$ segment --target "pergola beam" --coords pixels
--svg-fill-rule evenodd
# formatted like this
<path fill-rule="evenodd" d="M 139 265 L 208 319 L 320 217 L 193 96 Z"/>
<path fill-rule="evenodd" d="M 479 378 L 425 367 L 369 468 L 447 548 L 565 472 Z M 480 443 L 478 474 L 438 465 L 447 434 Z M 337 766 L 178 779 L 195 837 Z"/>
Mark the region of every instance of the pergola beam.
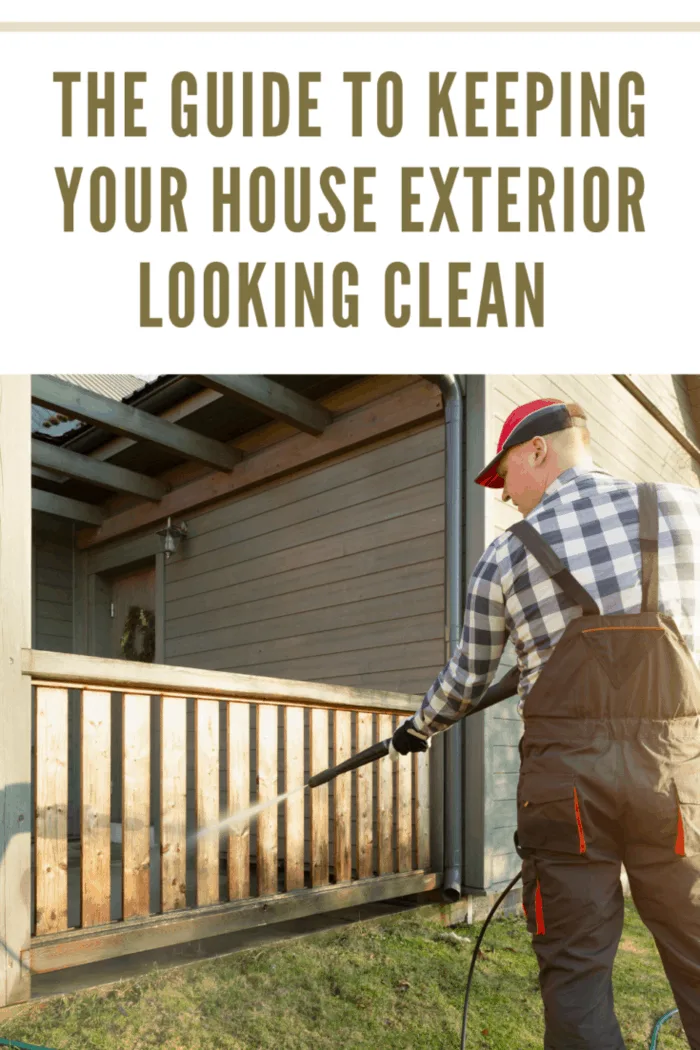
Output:
<path fill-rule="evenodd" d="M 285 422 L 300 430 L 313 435 L 320 435 L 332 421 L 332 414 L 325 408 L 312 400 L 301 395 L 266 377 L 251 375 L 198 375 L 192 377 L 206 386 L 251 407 L 271 417 Z"/>
<path fill-rule="evenodd" d="M 71 478 L 87 481 L 111 490 L 133 494 L 154 501 L 161 500 L 168 490 L 167 486 L 162 482 L 128 469 L 94 459 L 89 456 L 68 450 L 33 438 L 31 450 L 32 463 L 44 468 L 61 472 Z"/>
<path fill-rule="evenodd" d="M 221 394 L 215 391 L 202 389 L 185 400 L 174 405 L 159 414 L 159 418 L 174 423 L 180 423 L 185 419 L 221 399 Z M 102 461 L 111 460 L 127 449 L 133 447 L 137 442 L 133 439 L 121 436 L 116 436 L 92 452 L 90 457 Z"/>
<path fill-rule="evenodd" d="M 58 484 L 62 484 L 68 480 L 68 478 L 65 474 L 57 473 L 51 470 L 47 470 L 40 467 L 35 464 L 32 464 L 31 471 L 32 476 L 35 477 Z"/>
<path fill-rule="evenodd" d="M 92 525 L 100 525 L 103 521 L 103 515 L 99 507 L 76 500 L 37 489 L 32 489 L 32 510 L 39 511 L 68 519 L 74 521 Z"/>
<path fill-rule="evenodd" d="M 48 376 L 32 376 L 32 401 L 43 406 L 56 409 L 67 415 L 112 432 L 150 443 L 188 459 L 196 460 L 221 470 L 230 471 L 242 457 L 241 453 L 216 440 L 203 436 L 137 408 Z"/>

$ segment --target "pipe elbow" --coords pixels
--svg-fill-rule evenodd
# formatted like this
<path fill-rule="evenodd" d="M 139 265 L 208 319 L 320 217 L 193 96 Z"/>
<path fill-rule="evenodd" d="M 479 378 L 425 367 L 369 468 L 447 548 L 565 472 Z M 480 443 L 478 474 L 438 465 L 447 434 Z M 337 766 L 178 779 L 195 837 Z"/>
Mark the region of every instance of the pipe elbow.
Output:
<path fill-rule="evenodd" d="M 447 903 L 455 903 L 461 899 L 461 869 L 455 866 L 448 869 L 445 873 L 442 886 L 442 894 L 443 900 Z"/>

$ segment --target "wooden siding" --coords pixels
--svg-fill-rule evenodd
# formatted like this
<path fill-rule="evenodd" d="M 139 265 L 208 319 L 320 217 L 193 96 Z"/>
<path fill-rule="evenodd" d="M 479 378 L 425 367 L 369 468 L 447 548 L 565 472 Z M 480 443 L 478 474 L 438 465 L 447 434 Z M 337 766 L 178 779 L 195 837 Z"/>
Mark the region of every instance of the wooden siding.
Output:
<path fill-rule="evenodd" d="M 700 466 L 612 375 L 541 376 L 489 376 L 489 397 L 492 411 L 489 438 L 490 447 L 495 448 L 503 422 L 515 406 L 542 396 L 579 402 L 589 417 L 594 463 L 614 475 L 634 481 L 661 481 L 700 486 Z M 516 824 L 516 789 L 519 766 L 517 745 L 523 728 L 514 699 L 484 713 L 484 886 L 493 888 L 514 876 L 520 863 L 512 844 Z M 681 376 L 634 376 L 633 381 L 647 394 L 688 438 L 697 443 L 700 433 L 696 430 L 685 382 Z M 494 493 L 486 518 L 491 524 L 491 539 L 521 517 L 512 505 L 503 503 L 498 493 Z M 505 653 L 499 675 L 514 661 L 512 649 Z"/>
<path fill-rule="evenodd" d="M 366 684 L 369 675 L 377 686 L 420 693 L 443 663 L 444 467 L 443 429 L 441 425 L 390 442 L 266 490 L 230 502 L 188 520 L 187 552 L 167 564 L 165 653 L 167 663 L 349 684 Z"/>
<path fill-rule="evenodd" d="M 32 540 L 33 556 L 33 647 L 50 651 L 73 652 L 73 527 L 71 523 L 37 514 L 33 516 Z"/>
<path fill-rule="evenodd" d="M 170 560 L 165 573 L 165 658 L 167 663 L 385 689 L 421 694 L 444 664 L 444 428 L 442 423 L 393 439 L 188 518 L 187 549 Z M 309 775 L 309 714 L 305 715 L 305 778 Z M 220 774 L 222 809 L 226 808 L 226 773 L 223 753 Z M 255 762 L 256 728 L 253 710 L 249 736 L 251 760 Z M 309 863 L 310 813 L 307 798 L 305 816 L 306 859 Z M 188 821 L 194 822 L 194 797 L 191 776 L 188 791 Z M 251 850 L 255 856 L 256 828 L 251 827 Z M 277 729 L 282 741 L 284 730 L 281 710 Z M 333 785 L 329 788 L 329 806 L 334 804 Z M 284 857 L 284 839 L 280 836 L 280 858 Z M 332 715 L 328 747 L 334 738 Z M 327 764 L 334 762 L 331 746 Z"/>

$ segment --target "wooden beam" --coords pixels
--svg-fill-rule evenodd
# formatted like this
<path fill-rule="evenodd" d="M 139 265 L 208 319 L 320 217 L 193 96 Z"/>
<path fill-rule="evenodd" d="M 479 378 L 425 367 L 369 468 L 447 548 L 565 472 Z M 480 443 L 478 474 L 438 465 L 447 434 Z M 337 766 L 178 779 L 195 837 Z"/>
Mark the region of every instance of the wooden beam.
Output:
<path fill-rule="evenodd" d="M 278 383 L 263 376 L 249 375 L 198 375 L 192 377 L 207 387 L 232 398 L 273 418 L 290 424 L 300 430 L 313 435 L 321 434 L 332 421 L 332 414 L 324 407 L 310 399 L 289 389 Z"/>
<path fill-rule="evenodd" d="M 32 401 L 43 406 L 57 409 L 69 416 L 119 434 L 149 442 L 185 458 L 198 460 L 218 469 L 230 472 L 243 455 L 224 444 L 162 419 L 145 411 L 49 376 L 32 376 Z"/>
<path fill-rule="evenodd" d="M 87 558 L 86 571 L 88 575 L 107 572 L 141 561 L 151 560 L 154 556 L 164 558 L 164 554 L 159 553 L 160 541 L 154 531 L 144 535 L 124 539 L 121 543 L 105 548 L 97 548 L 84 552 Z M 166 662 L 157 660 L 155 662 Z"/>
<path fill-rule="evenodd" d="M 168 487 L 162 482 L 131 470 L 96 460 L 89 456 L 38 440 L 33 438 L 31 448 L 32 464 L 60 472 L 69 477 L 90 482 L 104 488 L 140 496 L 153 501 L 158 501 L 167 493 Z"/>
<path fill-rule="evenodd" d="M 614 375 L 615 379 L 629 391 L 632 395 L 674 438 L 690 455 L 696 462 L 700 463 L 700 448 L 681 431 L 676 426 L 665 414 L 634 382 L 629 375 Z"/>
<path fill-rule="evenodd" d="M 178 423 L 211 404 L 221 399 L 221 395 L 217 391 L 207 390 L 202 390 L 159 414 L 159 418 L 174 423 Z M 91 453 L 92 458 L 104 461 L 114 458 L 122 452 L 138 443 L 133 439 L 125 437 L 115 437 Z"/>
<path fill-rule="evenodd" d="M 51 470 L 45 470 L 32 463 L 31 472 L 32 476 L 44 480 L 57 484 L 62 484 L 69 480 L 67 476 Z"/>
<path fill-rule="evenodd" d="M 31 537 L 30 458 L 30 385 L 28 376 L 0 376 L 0 593 L 0 737 L 0 1007 L 30 999 L 30 971 L 21 961 L 21 953 L 30 945 L 31 844 L 32 815 L 31 808 L 31 681 L 21 673 L 21 653 L 31 642 Z"/>
<path fill-rule="evenodd" d="M 320 400 L 334 415 L 355 409 L 373 399 L 372 392 L 374 388 L 374 398 L 396 391 L 410 384 L 415 377 L 381 375 L 363 379 L 349 387 L 344 387 L 325 396 Z M 220 392 L 201 388 L 196 394 L 160 412 L 158 417 L 178 424 L 223 398 Z M 280 440 L 279 431 L 283 431 L 283 437 L 289 436 L 287 425 L 271 420 L 267 425 L 241 435 L 236 441 L 236 448 L 241 449 L 246 456 Z M 137 442 L 127 438 L 115 437 L 90 453 L 92 457 L 102 460 L 112 459 Z M 194 465 L 190 462 L 171 469 L 166 476 L 170 480 L 192 470 Z M 67 442 L 67 447 L 73 448 L 72 442 Z"/>
<path fill-rule="evenodd" d="M 249 699 L 267 703 L 291 703 L 306 706 L 327 706 L 341 709 L 416 713 L 420 697 L 409 694 L 200 669 L 27 649 L 22 654 L 22 668 L 24 674 L 42 682 L 82 687 L 109 688 L 115 691 L 142 692 L 148 695 L 166 694 L 172 696 Z"/>
<path fill-rule="evenodd" d="M 168 493 L 157 507 L 146 504 L 120 512 L 107 519 L 99 529 L 81 532 L 77 536 L 78 548 L 88 548 L 128 533 L 160 523 L 168 516 L 176 517 L 265 481 L 288 474 L 421 423 L 439 419 L 443 416 L 441 393 L 432 383 L 421 380 L 336 418 L 318 439 L 305 434 L 297 434 L 245 458 L 233 474 L 214 473 L 194 480 Z"/>
<path fill-rule="evenodd" d="M 22 956 L 23 963 L 35 973 L 44 973 L 137 952 L 302 918 L 307 916 L 430 891 L 441 885 L 441 874 L 418 871 L 299 891 L 164 914 L 146 919 L 138 919 L 32 939 L 31 947 Z"/>
<path fill-rule="evenodd" d="M 84 502 L 53 494 L 37 489 L 33 489 L 31 495 L 31 505 L 33 510 L 40 511 L 76 521 L 94 525 L 100 525 L 104 519 L 99 507 Z"/>

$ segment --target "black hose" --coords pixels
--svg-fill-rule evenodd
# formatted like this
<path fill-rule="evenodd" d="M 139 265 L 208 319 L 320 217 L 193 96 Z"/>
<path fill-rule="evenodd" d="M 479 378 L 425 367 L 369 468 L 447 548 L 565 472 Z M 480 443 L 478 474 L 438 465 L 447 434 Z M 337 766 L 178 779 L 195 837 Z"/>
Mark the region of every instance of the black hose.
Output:
<path fill-rule="evenodd" d="M 475 945 L 470 966 L 467 983 L 464 1004 L 461 1038 L 461 1050 L 466 1050 L 466 1041 L 467 1023 L 469 1000 L 472 979 L 481 943 L 487 928 L 492 918 L 507 895 L 521 877 L 523 871 L 520 871 L 511 881 L 496 901 L 488 915 L 483 925 Z"/>

